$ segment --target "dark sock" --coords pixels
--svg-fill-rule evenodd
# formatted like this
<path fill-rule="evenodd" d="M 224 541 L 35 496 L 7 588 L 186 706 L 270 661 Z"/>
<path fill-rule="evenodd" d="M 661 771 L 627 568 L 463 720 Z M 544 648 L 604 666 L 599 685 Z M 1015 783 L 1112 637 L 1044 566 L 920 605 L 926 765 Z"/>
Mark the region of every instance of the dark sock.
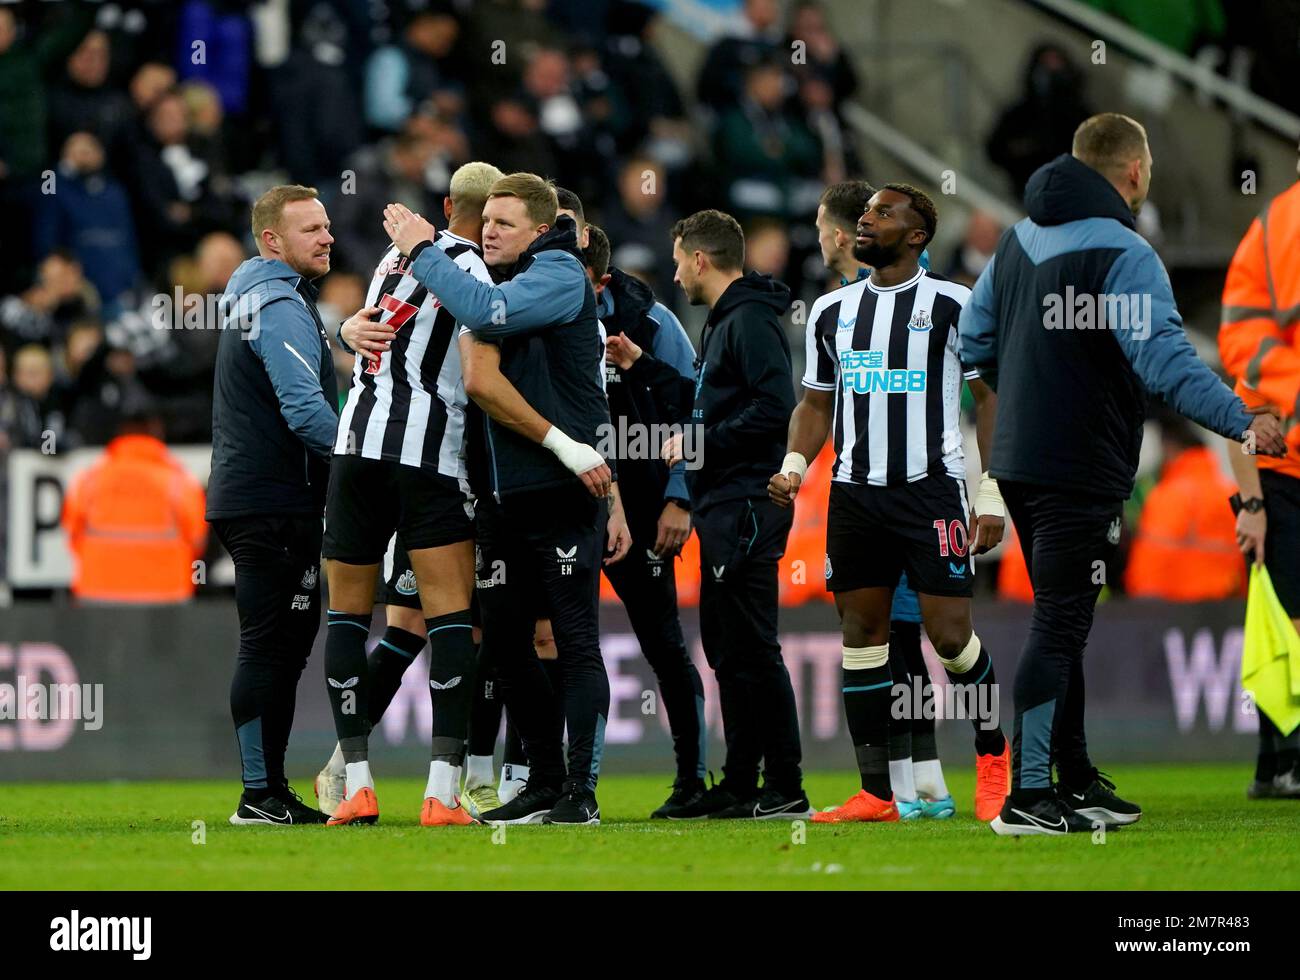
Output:
<path fill-rule="evenodd" d="M 370 729 L 368 710 L 369 673 L 366 660 L 365 644 L 369 633 L 370 614 L 353 614 L 329 610 L 325 649 L 325 668 L 328 693 L 340 745 L 345 762 L 367 761 L 367 739 Z"/>
<path fill-rule="evenodd" d="M 990 720 L 985 713 L 985 705 L 991 713 L 997 710 L 998 688 L 992 662 L 987 650 L 982 645 L 977 660 L 967 672 L 958 675 L 945 667 L 945 671 L 952 684 L 962 684 L 966 691 L 966 708 L 975 732 L 975 751 L 981 755 L 1000 755 L 1006 746 L 1006 740 L 999 727 L 986 727 Z"/>
<path fill-rule="evenodd" d="M 468 743 L 468 754 L 472 756 L 493 756 L 497 736 L 500 730 L 503 705 L 497 690 L 498 679 L 493 665 L 486 664 L 476 648 L 477 673 L 470 713 Z"/>
<path fill-rule="evenodd" d="M 912 679 L 906 664 L 901 644 L 896 643 L 895 638 L 910 627 L 919 633 L 918 625 L 902 622 L 891 622 L 889 650 L 889 666 L 895 691 L 902 684 L 905 701 L 901 706 L 891 690 L 888 736 L 888 758 L 891 763 L 913 759 L 913 717 Z"/>
<path fill-rule="evenodd" d="M 848 727 L 855 750 L 863 789 L 879 799 L 888 800 L 892 795 L 888 769 L 889 753 L 889 728 L 892 679 L 888 663 L 878 667 L 863 669 L 843 669 L 843 699 Z"/>
<path fill-rule="evenodd" d="M 377 724 L 401 686 L 403 674 L 424 647 L 425 637 L 407 631 L 395 626 L 389 625 L 379 643 L 371 653 L 367 661 L 369 680 L 368 715 L 371 726 Z"/>
<path fill-rule="evenodd" d="M 454 766 L 462 765 L 468 732 L 470 708 L 473 697 L 476 661 L 472 636 L 470 609 L 466 609 L 425 620 L 430 644 L 429 682 L 433 713 L 431 757 L 433 761 L 446 761 Z"/>
<path fill-rule="evenodd" d="M 911 720 L 911 749 L 913 762 L 933 760 L 938 758 L 935 734 L 935 692 L 922 651 L 920 624 L 899 621 L 891 623 L 890 647 L 891 651 L 891 666 L 894 662 L 893 652 L 896 645 L 913 684 L 920 687 L 922 692 L 920 710 L 913 713 Z"/>

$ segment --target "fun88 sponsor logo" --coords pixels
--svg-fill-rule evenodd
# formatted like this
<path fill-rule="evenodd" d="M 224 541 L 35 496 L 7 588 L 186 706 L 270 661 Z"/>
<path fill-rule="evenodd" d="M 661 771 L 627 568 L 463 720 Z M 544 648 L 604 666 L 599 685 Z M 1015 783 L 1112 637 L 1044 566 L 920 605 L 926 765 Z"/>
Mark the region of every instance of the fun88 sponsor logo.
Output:
<path fill-rule="evenodd" d="M 890 394 L 924 393 L 926 389 L 927 372 L 923 370 L 889 369 L 884 367 L 885 352 L 881 350 L 848 350 L 839 353 L 842 383 L 845 392 L 865 394 L 875 392 Z"/>

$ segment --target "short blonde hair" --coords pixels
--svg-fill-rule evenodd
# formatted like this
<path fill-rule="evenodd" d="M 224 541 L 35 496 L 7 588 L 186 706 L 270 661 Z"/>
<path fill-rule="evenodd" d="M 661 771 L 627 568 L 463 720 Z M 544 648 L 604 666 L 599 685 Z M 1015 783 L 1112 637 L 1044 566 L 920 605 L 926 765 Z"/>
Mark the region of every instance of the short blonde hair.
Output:
<path fill-rule="evenodd" d="M 481 212 L 494 185 L 504 176 L 500 170 L 491 164 L 479 161 L 465 163 L 452 174 L 447 194 L 451 199 L 454 214 Z"/>
<path fill-rule="evenodd" d="M 277 229 L 279 225 L 285 205 L 295 201 L 319 199 L 317 188 L 300 185 L 277 185 L 265 192 L 253 205 L 251 217 L 251 227 L 254 240 L 260 243 L 261 232 L 268 228 Z"/>
<path fill-rule="evenodd" d="M 488 199 L 507 196 L 518 198 L 523 202 L 530 220 L 536 225 L 554 226 L 558 208 L 558 200 L 554 184 L 534 174 L 522 172 L 517 172 L 501 178 L 493 184 L 488 195 Z"/>

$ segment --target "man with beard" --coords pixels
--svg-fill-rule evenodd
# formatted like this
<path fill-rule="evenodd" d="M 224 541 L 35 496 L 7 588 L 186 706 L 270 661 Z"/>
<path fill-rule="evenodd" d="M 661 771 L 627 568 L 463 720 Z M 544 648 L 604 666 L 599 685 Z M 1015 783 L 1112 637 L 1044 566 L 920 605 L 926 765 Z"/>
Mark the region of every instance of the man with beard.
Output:
<path fill-rule="evenodd" d="M 871 197 L 857 225 L 853 257 L 873 269 L 870 275 L 821 297 L 810 312 L 804 397 L 792 416 L 786 458 L 768 485 L 771 498 L 778 506 L 790 507 L 807 470 L 834 423 L 835 460 L 827 523 L 826 587 L 834 593 L 843 631 L 843 697 L 862 787 L 841 806 L 813 816 L 814 822 L 893 822 L 900 818 L 889 777 L 889 734 L 893 680 L 889 664 L 890 609 L 901 571 L 918 593 L 924 626 L 949 677 L 974 703 L 978 780 L 1003 797 L 1008 787 L 1009 745 L 996 724 L 996 681 L 989 654 L 971 628 L 973 556 L 998 544 L 1004 527 L 996 483 L 985 473 L 973 511 L 966 501 L 964 452 L 958 422 L 962 366 L 956 354 L 957 322 L 970 290 L 920 267 L 920 257 L 937 229 L 937 213 L 929 196 L 907 184 L 886 184 Z"/>

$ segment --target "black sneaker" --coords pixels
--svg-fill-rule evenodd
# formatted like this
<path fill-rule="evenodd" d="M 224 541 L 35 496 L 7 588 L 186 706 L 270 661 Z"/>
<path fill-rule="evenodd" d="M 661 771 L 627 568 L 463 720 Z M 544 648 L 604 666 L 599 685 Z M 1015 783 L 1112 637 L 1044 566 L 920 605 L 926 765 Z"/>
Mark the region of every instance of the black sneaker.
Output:
<path fill-rule="evenodd" d="M 509 802 L 497 808 L 481 814 L 480 819 L 486 824 L 492 825 L 511 824 L 536 824 L 541 822 L 560 800 L 562 794 L 560 789 L 546 786 L 526 783 L 517 796 Z"/>
<path fill-rule="evenodd" d="M 680 780 L 674 783 L 671 795 L 662 805 L 651 814 L 651 819 L 698 819 L 708 815 L 704 805 L 708 795 L 708 791 L 702 779 L 694 778 L 684 781 Z"/>
<path fill-rule="evenodd" d="M 756 797 L 740 801 L 725 809 L 714 812 L 709 815 L 709 819 L 806 819 L 812 816 L 813 810 L 805 794 L 801 790 L 793 794 L 783 792 L 770 788 L 764 788 Z"/>
<path fill-rule="evenodd" d="M 589 789 L 572 786 L 563 794 L 555 805 L 540 821 L 544 824 L 583 825 L 600 825 L 600 811 L 594 793 Z"/>
<path fill-rule="evenodd" d="M 1108 827 L 1117 827 L 1135 823 L 1141 818 L 1142 812 L 1139 805 L 1120 799 L 1114 792 L 1115 784 L 1102 773 L 1094 769 L 1092 780 L 1082 792 L 1076 792 L 1062 784 L 1058 784 L 1058 793 L 1063 802 L 1077 814 L 1091 822 L 1100 821 Z"/>
<path fill-rule="evenodd" d="M 300 796 L 286 784 L 275 796 L 284 804 L 292 819 L 292 823 L 296 825 L 317 824 L 327 824 L 330 815 L 306 805 Z"/>
<path fill-rule="evenodd" d="M 756 786 L 740 788 L 730 783 L 724 778 L 722 782 L 710 785 L 696 805 L 692 809 L 695 815 L 691 818 L 713 818 L 715 814 L 729 809 L 746 802 L 751 802 L 757 798 L 759 791 Z M 709 779 L 712 783 L 712 773 Z"/>
<path fill-rule="evenodd" d="M 1272 795 L 1277 798 L 1295 799 L 1300 798 L 1300 772 L 1295 767 L 1285 772 L 1277 774 L 1274 778 L 1272 784 L 1273 791 Z"/>
<path fill-rule="evenodd" d="M 1004 836 L 1045 835 L 1062 835 L 1070 833 L 1091 833 L 1094 829 L 1093 822 L 1077 813 L 1064 803 L 1058 795 L 1054 794 L 1031 803 L 1021 804 L 1014 801 L 1013 796 L 1008 797 L 1000 814 L 991 821 L 990 826 L 996 834 Z"/>
<path fill-rule="evenodd" d="M 249 825 L 292 826 L 295 821 L 285 802 L 273 795 L 268 795 L 260 799 L 250 799 L 246 793 L 241 799 L 236 811 L 230 816 L 229 821 L 232 825 L 240 826 Z"/>
<path fill-rule="evenodd" d="M 1273 780 L 1260 780 L 1256 779 L 1247 787 L 1246 794 L 1247 798 L 1252 800 L 1277 798 L 1278 794 L 1275 789 Z"/>

